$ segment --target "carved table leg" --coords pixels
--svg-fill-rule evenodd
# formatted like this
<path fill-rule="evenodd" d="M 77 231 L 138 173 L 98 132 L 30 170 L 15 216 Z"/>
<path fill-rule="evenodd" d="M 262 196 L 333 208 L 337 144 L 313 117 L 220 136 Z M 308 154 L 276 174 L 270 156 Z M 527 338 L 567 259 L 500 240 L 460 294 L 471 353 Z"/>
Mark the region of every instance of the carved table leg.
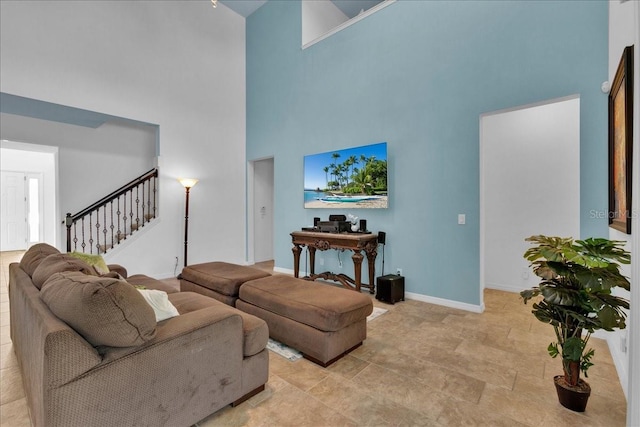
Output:
<path fill-rule="evenodd" d="M 360 252 L 360 250 L 354 250 L 354 253 L 352 257 L 354 268 L 355 290 L 360 292 L 361 288 L 361 267 L 364 256 Z"/>
<path fill-rule="evenodd" d="M 371 252 L 372 251 L 366 251 L 367 258 L 368 262 L 369 282 L 369 290 L 370 294 L 375 294 L 375 262 L 377 253 L 375 251 Z"/>
<path fill-rule="evenodd" d="M 308 247 L 309 252 L 310 270 L 310 274 L 308 275 L 313 276 L 315 273 L 315 258 L 316 248 L 312 246 Z"/>
<path fill-rule="evenodd" d="M 299 276 L 299 266 L 301 249 L 300 245 L 296 244 L 295 243 L 293 248 L 292 248 L 294 259 L 294 277 L 298 278 Z"/>

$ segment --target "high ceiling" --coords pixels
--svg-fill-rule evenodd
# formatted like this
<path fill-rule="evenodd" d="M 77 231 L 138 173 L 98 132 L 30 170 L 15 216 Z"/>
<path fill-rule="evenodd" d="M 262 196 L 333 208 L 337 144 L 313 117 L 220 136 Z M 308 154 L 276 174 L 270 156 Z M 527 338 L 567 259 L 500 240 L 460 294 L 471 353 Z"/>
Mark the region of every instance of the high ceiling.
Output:
<path fill-rule="evenodd" d="M 382 2 L 384 0 L 332 0 L 333 3 L 346 15 L 350 18 L 352 18 L 360 13 L 360 11 L 369 9 L 377 4 Z M 219 2 L 223 4 L 242 16 L 246 18 L 266 3 L 267 0 L 220 0 Z"/>

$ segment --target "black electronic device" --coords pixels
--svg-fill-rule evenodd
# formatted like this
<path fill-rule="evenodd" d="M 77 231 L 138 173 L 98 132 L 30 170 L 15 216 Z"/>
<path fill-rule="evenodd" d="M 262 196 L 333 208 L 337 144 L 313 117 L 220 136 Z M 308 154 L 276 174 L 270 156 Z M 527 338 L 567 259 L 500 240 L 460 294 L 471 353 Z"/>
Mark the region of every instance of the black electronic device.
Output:
<path fill-rule="evenodd" d="M 318 227 L 319 221 L 320 223 L 321 218 L 317 217 L 314 217 L 314 221 L 313 223 L 314 227 Z"/>
<path fill-rule="evenodd" d="M 378 243 L 385 245 L 386 243 L 386 233 L 382 231 L 379 231 L 378 234 Z"/>
<path fill-rule="evenodd" d="M 334 214 L 336 215 L 330 215 L 329 217 L 329 221 L 346 221 L 347 217 L 344 215 L 340 215 Z"/>
<path fill-rule="evenodd" d="M 324 232 L 338 233 L 347 231 L 346 232 L 350 231 L 351 222 L 345 221 L 319 221 L 318 225 L 319 231 Z"/>
<path fill-rule="evenodd" d="M 405 298 L 404 293 L 404 277 L 399 275 L 387 275 L 376 278 L 376 299 L 392 304 L 398 301 L 404 301 Z"/>
<path fill-rule="evenodd" d="M 367 221 L 364 219 L 360 219 L 359 224 L 359 231 L 362 232 L 366 232 L 367 230 Z"/>

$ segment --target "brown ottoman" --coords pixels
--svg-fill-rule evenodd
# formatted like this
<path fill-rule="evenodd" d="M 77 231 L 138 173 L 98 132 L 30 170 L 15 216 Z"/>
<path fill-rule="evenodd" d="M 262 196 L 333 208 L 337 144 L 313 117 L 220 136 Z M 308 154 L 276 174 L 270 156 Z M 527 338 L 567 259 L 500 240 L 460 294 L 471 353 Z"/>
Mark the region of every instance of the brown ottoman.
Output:
<path fill-rule="evenodd" d="M 239 298 L 236 302 L 237 308 L 262 319 L 268 324 L 270 337 L 302 352 L 304 357 L 326 367 L 353 349 L 361 345 L 366 336 L 366 317 L 374 310 L 371 297 L 354 291 L 326 284 L 317 283 L 282 275 L 276 275 L 246 282 L 240 287 Z"/>
<path fill-rule="evenodd" d="M 268 272 L 245 266 L 222 262 L 209 262 L 207 263 L 197 264 L 184 267 L 180 276 L 180 290 L 199 293 L 214 298 L 231 306 L 235 306 L 240 287 L 245 282 L 256 279 L 271 276 Z"/>

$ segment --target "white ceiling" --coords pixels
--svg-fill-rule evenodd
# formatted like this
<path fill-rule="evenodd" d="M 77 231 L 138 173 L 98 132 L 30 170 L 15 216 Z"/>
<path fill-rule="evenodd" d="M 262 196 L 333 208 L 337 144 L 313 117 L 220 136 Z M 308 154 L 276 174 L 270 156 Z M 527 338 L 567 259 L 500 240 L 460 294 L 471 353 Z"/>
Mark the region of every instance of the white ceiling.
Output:
<path fill-rule="evenodd" d="M 358 14 L 362 10 L 367 10 L 377 4 L 382 2 L 384 0 L 332 0 L 333 3 L 346 15 L 350 18 L 352 18 Z M 246 18 L 266 3 L 267 0 L 220 0 L 219 2 L 223 4 L 242 16 Z"/>

